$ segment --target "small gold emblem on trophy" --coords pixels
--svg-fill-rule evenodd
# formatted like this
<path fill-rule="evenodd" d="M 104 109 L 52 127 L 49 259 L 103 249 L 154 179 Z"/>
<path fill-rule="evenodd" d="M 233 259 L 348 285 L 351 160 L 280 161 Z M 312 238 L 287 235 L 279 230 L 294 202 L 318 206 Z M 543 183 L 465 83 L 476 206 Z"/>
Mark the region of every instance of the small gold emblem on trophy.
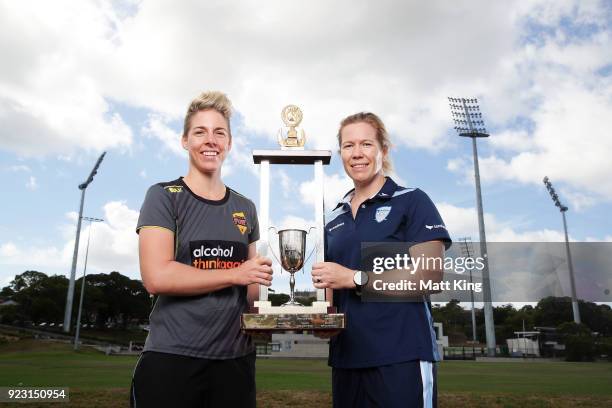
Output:
<path fill-rule="evenodd" d="M 289 128 L 285 137 L 283 134 L 283 129 L 280 129 L 278 133 L 278 142 L 283 150 L 288 149 L 303 149 L 305 142 L 305 134 L 303 129 L 297 129 L 303 118 L 303 114 L 300 108 L 295 105 L 287 105 L 282 109 L 281 117 L 285 125 Z"/>

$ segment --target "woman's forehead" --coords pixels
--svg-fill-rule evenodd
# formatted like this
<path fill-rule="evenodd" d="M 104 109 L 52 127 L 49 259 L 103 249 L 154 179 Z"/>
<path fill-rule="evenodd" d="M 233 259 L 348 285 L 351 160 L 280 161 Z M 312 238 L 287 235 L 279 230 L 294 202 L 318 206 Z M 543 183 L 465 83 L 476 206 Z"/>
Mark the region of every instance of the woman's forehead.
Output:
<path fill-rule="evenodd" d="M 377 136 L 375 128 L 369 124 L 364 122 L 356 122 L 358 123 L 353 123 L 346 126 L 342 129 L 341 134 L 342 142 L 351 141 L 377 140 Z"/>
<path fill-rule="evenodd" d="M 191 120 L 191 128 L 201 127 L 212 128 L 219 128 L 228 129 L 228 124 L 226 118 L 219 112 L 213 109 L 208 109 L 206 110 L 201 110 L 194 114 Z"/>

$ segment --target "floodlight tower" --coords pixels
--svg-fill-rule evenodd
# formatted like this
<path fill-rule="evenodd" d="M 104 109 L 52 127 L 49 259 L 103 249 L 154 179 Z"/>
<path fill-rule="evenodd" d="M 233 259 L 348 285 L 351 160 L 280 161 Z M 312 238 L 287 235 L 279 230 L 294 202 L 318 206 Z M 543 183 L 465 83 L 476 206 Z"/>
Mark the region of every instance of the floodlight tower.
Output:
<path fill-rule="evenodd" d="M 474 252 L 471 237 L 465 237 L 458 240 L 462 243 L 461 249 L 462 255 L 467 259 L 473 258 Z M 476 323 L 475 313 L 474 296 L 474 290 L 472 289 L 470 290 L 471 302 L 471 310 L 472 330 L 473 342 L 476 343 L 477 342 Z M 472 270 L 474 268 L 469 268 L 470 286 L 473 283 Z"/>
<path fill-rule="evenodd" d="M 103 219 L 88 217 L 83 217 L 83 220 L 89 221 L 89 226 L 87 243 L 86 250 L 85 260 L 83 274 L 80 298 L 76 324 L 74 344 L 74 351 L 78 350 L 81 319 L 83 305 L 85 285 L 86 281 L 86 272 L 88 257 L 92 226 L 92 222 L 104 222 Z"/>
<path fill-rule="evenodd" d="M 107 152 L 103 152 L 97 161 L 94 167 L 85 182 L 81 183 L 78 187 L 82 191 L 78 219 L 72 265 L 71 270 L 66 302 L 63 329 L 67 334 L 70 330 L 72 307 L 74 293 L 76 269 L 77 263 L 79 242 L 85 193 L 88 186 L 92 181 L 106 153 Z"/>
<path fill-rule="evenodd" d="M 479 166 L 476 138 L 489 137 L 489 135 L 486 131 L 478 103 L 477 98 L 448 98 L 456 130 L 459 136 L 472 138 L 472 144 L 474 168 L 479 230 L 480 252 L 484 266 L 482 273 L 485 326 L 487 349 L 487 354 L 492 357 L 496 352 L 496 345 L 489 273 L 489 268 L 481 192 Z"/>
<path fill-rule="evenodd" d="M 565 237 L 566 249 L 566 253 L 569 272 L 572 300 L 572 305 L 574 322 L 579 324 L 581 321 L 577 299 L 576 294 L 573 266 L 570 249 L 567 228 L 566 218 L 565 214 L 568 210 L 568 207 L 562 204 L 549 179 L 546 175 L 543 180 L 543 181 L 556 207 L 558 207 L 562 215 Z"/>

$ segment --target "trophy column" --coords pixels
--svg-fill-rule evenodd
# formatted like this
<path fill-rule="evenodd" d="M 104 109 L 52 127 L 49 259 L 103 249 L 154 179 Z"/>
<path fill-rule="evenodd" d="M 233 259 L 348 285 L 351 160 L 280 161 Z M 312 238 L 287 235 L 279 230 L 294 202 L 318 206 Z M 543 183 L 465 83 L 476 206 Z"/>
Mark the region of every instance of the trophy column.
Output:
<path fill-rule="evenodd" d="M 268 233 L 269 223 L 270 174 L 269 171 L 270 163 L 267 159 L 260 162 L 260 195 L 259 218 L 260 238 L 258 244 L 258 253 L 262 256 L 268 256 L 269 235 Z M 259 301 L 263 302 L 268 300 L 268 287 L 263 285 L 259 285 Z"/>
<path fill-rule="evenodd" d="M 316 247 L 316 262 L 324 262 L 324 228 L 325 224 L 324 219 L 324 181 L 323 160 L 316 160 L 314 164 L 314 175 L 316 194 L 314 209 L 315 213 L 315 221 L 317 229 L 315 237 Z M 325 289 L 316 289 L 317 297 L 317 302 L 324 302 L 327 300 L 325 295 L 326 293 Z"/>

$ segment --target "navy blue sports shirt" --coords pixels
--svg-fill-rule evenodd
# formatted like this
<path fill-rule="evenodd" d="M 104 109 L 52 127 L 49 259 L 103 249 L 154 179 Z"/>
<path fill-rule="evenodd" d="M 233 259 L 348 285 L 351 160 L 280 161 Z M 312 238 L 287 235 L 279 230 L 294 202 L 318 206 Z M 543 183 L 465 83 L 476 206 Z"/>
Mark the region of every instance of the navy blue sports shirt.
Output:
<path fill-rule="evenodd" d="M 334 304 L 340 313 L 346 313 L 346 329 L 330 340 L 329 365 L 336 368 L 358 368 L 380 366 L 415 360 L 439 361 L 430 305 L 425 299 L 421 302 L 363 302 L 353 289 L 334 290 Z M 446 248 L 450 247 L 451 241 L 443 221 L 431 199 L 421 189 L 400 187 L 388 176 L 384 185 L 376 195 L 361 204 L 354 219 L 351 212 L 350 201 L 354 191 L 350 191 L 333 211 L 325 229 L 326 261 L 337 263 L 352 269 L 360 269 L 361 242 L 398 242 L 417 243 L 435 240 L 444 241 Z"/>

